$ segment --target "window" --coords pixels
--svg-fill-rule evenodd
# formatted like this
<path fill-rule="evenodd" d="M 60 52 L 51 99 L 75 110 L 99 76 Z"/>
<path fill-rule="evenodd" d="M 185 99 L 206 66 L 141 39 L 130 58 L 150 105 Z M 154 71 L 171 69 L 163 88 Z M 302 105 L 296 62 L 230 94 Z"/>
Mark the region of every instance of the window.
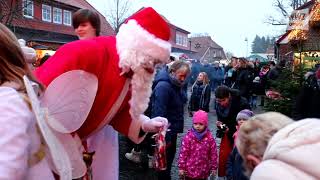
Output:
<path fill-rule="evenodd" d="M 179 45 L 181 44 L 181 35 L 177 34 L 176 35 L 176 44 Z"/>
<path fill-rule="evenodd" d="M 179 45 L 186 47 L 187 47 L 187 39 L 188 41 L 187 37 L 180 34 L 176 34 L 176 44 Z"/>
<path fill-rule="evenodd" d="M 34 13 L 34 9 L 33 2 L 32 0 L 23 0 L 22 3 L 23 3 L 22 6 L 23 10 L 22 13 L 23 11 L 23 16 L 31 18 L 33 18 Z"/>
<path fill-rule="evenodd" d="M 187 47 L 187 37 L 183 37 L 183 46 L 186 47 Z"/>
<path fill-rule="evenodd" d="M 58 8 L 53 8 L 53 22 L 55 23 L 62 24 L 62 10 Z"/>
<path fill-rule="evenodd" d="M 47 22 L 51 22 L 51 6 L 45 5 L 43 3 L 42 8 L 42 20 Z"/>
<path fill-rule="evenodd" d="M 212 51 L 212 56 L 215 57 L 217 57 L 217 54 L 215 50 Z"/>
<path fill-rule="evenodd" d="M 71 26 L 71 12 L 66 10 L 64 10 L 63 13 L 63 24 L 66 25 L 67 25 Z"/>

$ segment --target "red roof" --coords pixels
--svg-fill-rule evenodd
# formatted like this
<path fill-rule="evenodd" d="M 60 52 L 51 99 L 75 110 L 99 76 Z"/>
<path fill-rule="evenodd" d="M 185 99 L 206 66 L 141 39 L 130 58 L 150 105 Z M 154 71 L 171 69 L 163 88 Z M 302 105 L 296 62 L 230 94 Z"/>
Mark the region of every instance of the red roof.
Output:
<path fill-rule="evenodd" d="M 65 4 L 82 9 L 88 9 L 96 11 L 100 15 L 101 23 L 101 35 L 113 35 L 117 34 L 115 32 L 104 16 L 98 11 L 89 3 L 85 0 L 54 0 L 56 1 Z"/>

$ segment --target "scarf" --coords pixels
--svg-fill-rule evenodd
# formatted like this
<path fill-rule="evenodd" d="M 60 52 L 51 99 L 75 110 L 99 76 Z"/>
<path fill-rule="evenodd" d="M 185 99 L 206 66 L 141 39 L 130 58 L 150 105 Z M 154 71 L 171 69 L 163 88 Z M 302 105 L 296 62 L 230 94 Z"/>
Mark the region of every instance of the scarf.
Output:
<path fill-rule="evenodd" d="M 208 130 L 207 128 L 202 132 L 198 132 L 192 127 L 191 131 L 200 142 L 206 134 Z"/>

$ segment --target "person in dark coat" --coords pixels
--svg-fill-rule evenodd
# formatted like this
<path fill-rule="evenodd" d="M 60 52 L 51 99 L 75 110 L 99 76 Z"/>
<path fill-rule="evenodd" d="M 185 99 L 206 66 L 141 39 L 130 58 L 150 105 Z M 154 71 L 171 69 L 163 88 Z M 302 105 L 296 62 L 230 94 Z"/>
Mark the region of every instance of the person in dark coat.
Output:
<path fill-rule="evenodd" d="M 215 61 L 211 71 L 211 75 L 212 77 L 210 78 L 212 82 L 209 82 L 213 85 L 211 87 L 212 91 L 215 91 L 216 88 L 222 84 L 224 77 L 224 70 L 220 67 L 219 66 L 219 62 Z"/>
<path fill-rule="evenodd" d="M 248 102 L 245 98 L 241 97 L 239 91 L 231 89 L 224 85 L 220 86 L 216 89 L 215 95 L 216 99 L 215 108 L 217 116 L 217 120 L 216 124 L 218 129 L 217 132 L 217 138 L 219 135 L 221 139 L 222 137 L 220 148 L 219 157 L 219 161 L 218 176 L 222 177 L 226 175 L 226 163 L 229 155 L 232 150 L 234 144 L 233 135 L 236 131 L 236 127 L 237 123 L 236 119 L 237 115 L 241 110 L 246 109 L 250 109 L 250 106 Z"/>
<path fill-rule="evenodd" d="M 254 75 L 252 70 L 248 67 L 247 62 L 244 58 L 241 58 L 239 61 L 240 66 L 238 70 L 235 86 L 235 88 L 239 90 L 240 91 L 240 95 L 246 98 L 247 98 L 248 101 L 250 97 L 250 89 L 253 79 L 254 79 Z"/>
<path fill-rule="evenodd" d="M 298 120 L 306 118 L 320 118 L 320 109 L 319 111 L 320 103 L 320 68 L 318 68 L 318 69 L 315 73 L 311 73 L 307 78 L 297 97 L 296 102 L 293 109 L 293 119 Z"/>
<path fill-rule="evenodd" d="M 262 86 L 260 81 L 260 77 L 258 76 L 256 77 L 255 78 L 252 83 L 251 90 L 251 97 L 250 104 L 253 110 L 254 109 L 257 107 L 257 97 L 261 95 L 264 95 L 264 90 Z"/>
<path fill-rule="evenodd" d="M 154 82 L 154 89 L 152 94 L 151 103 L 151 117 L 166 117 L 170 124 L 169 129 L 171 130 L 167 132 L 166 137 L 166 151 L 167 169 L 159 172 L 159 179 L 163 179 L 170 180 L 171 178 L 170 174 L 173 160 L 176 152 L 177 134 L 183 132 L 184 122 L 184 96 L 182 87 L 186 78 L 190 72 L 189 64 L 183 61 L 179 60 L 173 63 L 168 69 L 164 69 L 160 70 Z"/>
<path fill-rule="evenodd" d="M 262 90 L 261 89 L 262 94 L 260 94 L 261 101 L 260 102 L 260 106 L 264 106 L 265 93 L 266 89 L 270 88 L 268 86 L 268 79 L 267 77 L 270 70 L 270 69 L 269 65 L 266 65 L 262 67 L 259 73 L 260 81 L 261 88 Z"/>
<path fill-rule="evenodd" d="M 203 67 L 202 66 L 202 65 L 199 60 L 194 60 L 193 62 L 192 60 L 191 68 L 190 83 L 193 84 L 196 80 L 198 75 L 201 71 Z"/>
<path fill-rule="evenodd" d="M 269 80 L 276 80 L 278 78 L 281 71 L 281 67 L 280 65 L 276 65 L 274 61 L 271 61 L 269 62 L 270 70 L 267 77 L 268 77 Z"/>
<path fill-rule="evenodd" d="M 260 61 L 257 57 L 254 63 L 254 75 L 255 77 L 259 76 L 259 75 L 261 68 L 261 66 Z"/>
<path fill-rule="evenodd" d="M 249 180 L 249 178 L 244 174 L 245 170 L 242 164 L 243 164 L 243 160 L 236 147 L 234 147 L 230 155 L 229 156 L 227 163 L 227 171 L 226 169 L 227 176 L 227 180 Z"/>
<path fill-rule="evenodd" d="M 228 160 L 226 164 L 226 168 L 227 180 L 246 180 L 250 179 L 245 175 L 245 170 L 243 164 L 243 160 L 238 151 L 237 147 L 235 145 L 234 147 L 230 155 L 229 154 Z M 245 110 L 240 111 L 237 116 L 236 119 L 238 124 L 237 128 L 238 130 L 234 135 L 234 140 L 235 142 L 238 136 L 238 132 L 241 126 L 253 116 L 254 116 L 254 113 L 251 111 L 247 109 L 243 109 Z"/>
<path fill-rule="evenodd" d="M 238 59 L 236 57 L 232 57 L 231 62 L 227 67 L 226 65 L 225 72 L 225 82 L 224 84 L 229 87 L 233 87 L 236 80 L 237 72 L 236 73 L 236 68 L 238 63 Z"/>
<path fill-rule="evenodd" d="M 190 115 L 191 115 L 193 111 L 203 110 L 204 111 L 209 112 L 209 106 L 211 94 L 210 86 L 208 76 L 205 72 L 200 72 L 198 76 L 197 80 L 193 85 L 191 89 L 191 95 L 189 103 L 189 111 Z"/>

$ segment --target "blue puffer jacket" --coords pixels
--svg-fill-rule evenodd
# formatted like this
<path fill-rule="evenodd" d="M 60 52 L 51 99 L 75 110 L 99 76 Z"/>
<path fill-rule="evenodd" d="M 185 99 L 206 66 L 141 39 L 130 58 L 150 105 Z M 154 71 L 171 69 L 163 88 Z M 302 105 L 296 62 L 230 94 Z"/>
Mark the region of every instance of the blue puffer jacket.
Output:
<path fill-rule="evenodd" d="M 172 81 L 172 79 L 169 74 L 165 67 L 164 69 L 160 70 L 155 79 L 153 84 L 154 88 L 152 95 L 151 102 L 152 104 L 151 118 L 159 116 L 167 118 L 170 124 L 170 128 L 172 133 L 183 133 L 184 117 L 184 97 L 182 88 L 176 85 Z"/>

